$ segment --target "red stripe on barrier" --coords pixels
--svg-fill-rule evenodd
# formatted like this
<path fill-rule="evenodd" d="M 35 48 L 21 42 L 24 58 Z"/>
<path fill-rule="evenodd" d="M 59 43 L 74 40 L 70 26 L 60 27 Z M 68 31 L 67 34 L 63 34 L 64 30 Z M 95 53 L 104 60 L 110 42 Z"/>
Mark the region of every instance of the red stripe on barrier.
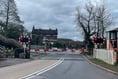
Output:
<path fill-rule="evenodd" d="M 35 51 L 41 51 L 39 49 L 35 49 Z"/>
<path fill-rule="evenodd" d="M 27 52 L 30 52 L 30 49 L 26 49 Z"/>
<path fill-rule="evenodd" d="M 49 49 L 44 49 L 44 51 L 49 51 Z"/>

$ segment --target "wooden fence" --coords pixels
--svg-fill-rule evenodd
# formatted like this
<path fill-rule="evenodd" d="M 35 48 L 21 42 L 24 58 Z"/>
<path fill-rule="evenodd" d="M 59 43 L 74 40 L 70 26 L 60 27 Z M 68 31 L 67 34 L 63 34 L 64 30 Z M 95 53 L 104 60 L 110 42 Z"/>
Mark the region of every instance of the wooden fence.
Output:
<path fill-rule="evenodd" d="M 116 61 L 115 60 L 115 52 L 113 50 L 99 49 L 94 49 L 93 52 L 93 57 L 104 61 L 105 62 L 113 65 L 113 63 L 114 65 Z"/>

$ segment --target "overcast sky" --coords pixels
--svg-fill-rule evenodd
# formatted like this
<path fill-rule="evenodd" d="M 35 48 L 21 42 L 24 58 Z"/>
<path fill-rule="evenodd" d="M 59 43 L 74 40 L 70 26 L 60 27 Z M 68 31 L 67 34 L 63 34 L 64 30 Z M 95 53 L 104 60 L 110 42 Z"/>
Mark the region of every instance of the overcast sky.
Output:
<path fill-rule="evenodd" d="M 76 26 L 75 19 L 76 7 L 78 6 L 82 6 L 88 1 L 86 0 L 15 0 L 17 4 L 19 14 L 21 18 L 24 22 L 24 26 L 30 31 L 31 31 L 34 24 L 37 29 L 39 28 L 46 29 L 52 28 L 53 29 L 57 28 L 59 32 L 59 33 L 58 37 L 61 38 L 67 38 L 75 40 L 81 40 L 83 39 L 83 35 L 77 30 Z M 103 0 L 107 2 L 107 4 L 108 8 L 112 11 L 113 17 L 118 18 L 118 4 L 117 0 Z M 118 19 L 115 19 L 115 24 L 111 27 L 117 26 Z M 94 2 L 93 3 L 96 1 L 97 2 L 101 1 L 99 0 L 90 0 Z"/>

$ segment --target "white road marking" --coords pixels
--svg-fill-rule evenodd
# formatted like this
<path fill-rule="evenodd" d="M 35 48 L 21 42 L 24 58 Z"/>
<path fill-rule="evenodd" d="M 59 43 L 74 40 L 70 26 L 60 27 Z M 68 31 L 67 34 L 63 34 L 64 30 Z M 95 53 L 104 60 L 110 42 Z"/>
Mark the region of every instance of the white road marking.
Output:
<path fill-rule="evenodd" d="M 45 68 L 40 70 L 28 75 L 21 78 L 18 79 L 30 79 L 41 74 L 50 70 L 62 63 L 64 60 L 65 59 L 61 58 L 58 60 L 59 61 Z"/>

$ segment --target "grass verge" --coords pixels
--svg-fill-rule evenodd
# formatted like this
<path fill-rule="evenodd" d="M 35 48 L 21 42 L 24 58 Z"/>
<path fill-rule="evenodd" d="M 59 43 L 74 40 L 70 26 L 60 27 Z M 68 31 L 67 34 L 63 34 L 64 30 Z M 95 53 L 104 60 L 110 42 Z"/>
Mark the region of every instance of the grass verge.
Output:
<path fill-rule="evenodd" d="M 109 69 L 113 71 L 118 72 L 118 64 L 112 65 L 107 63 L 102 60 L 94 58 L 93 58 L 88 59 L 92 62 L 101 66 Z"/>

